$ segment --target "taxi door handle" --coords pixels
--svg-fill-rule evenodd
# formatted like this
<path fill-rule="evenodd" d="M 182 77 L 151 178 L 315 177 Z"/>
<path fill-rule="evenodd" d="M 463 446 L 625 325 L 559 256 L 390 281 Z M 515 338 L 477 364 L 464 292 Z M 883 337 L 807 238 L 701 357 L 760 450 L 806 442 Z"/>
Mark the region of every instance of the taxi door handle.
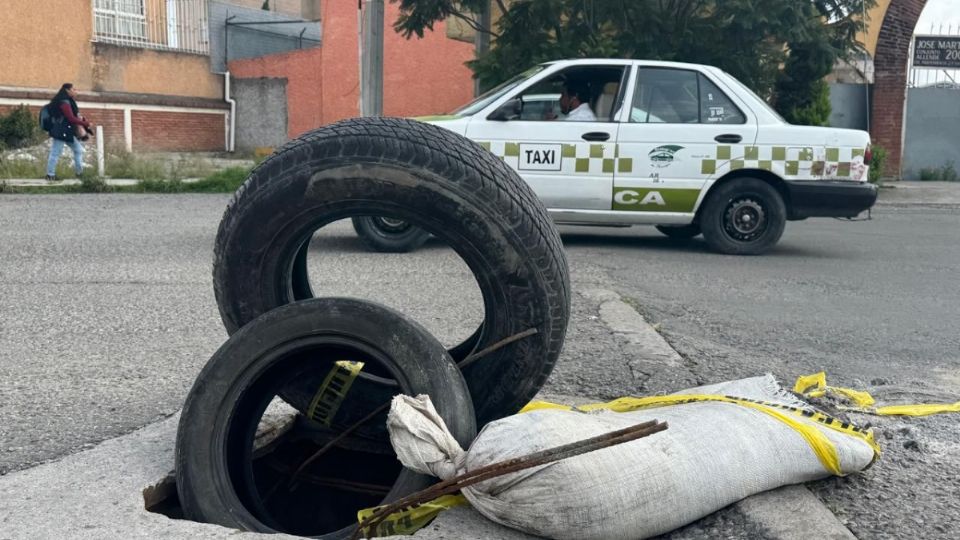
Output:
<path fill-rule="evenodd" d="M 583 134 L 582 138 L 587 141 L 606 141 L 610 138 L 610 134 L 605 132 L 589 132 Z"/>
<path fill-rule="evenodd" d="M 722 143 L 737 143 L 741 142 L 742 138 L 740 135 L 734 134 L 723 134 L 715 137 L 715 141 Z"/>

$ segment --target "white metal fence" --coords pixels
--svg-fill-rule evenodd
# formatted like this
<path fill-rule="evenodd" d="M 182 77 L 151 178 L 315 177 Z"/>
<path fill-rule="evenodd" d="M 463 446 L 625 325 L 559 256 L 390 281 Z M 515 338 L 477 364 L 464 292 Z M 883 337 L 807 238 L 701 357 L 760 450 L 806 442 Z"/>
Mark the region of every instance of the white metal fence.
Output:
<path fill-rule="evenodd" d="M 207 0 L 93 0 L 94 41 L 130 47 L 157 49 L 203 54 L 209 54 L 209 44 Z"/>
<path fill-rule="evenodd" d="M 917 67 L 913 66 L 911 60 L 911 67 L 908 79 L 908 87 L 912 88 L 931 87 L 960 88 L 960 69 L 948 69 Z M 931 24 L 929 32 L 925 33 L 921 32 L 917 29 L 916 34 L 946 37 L 960 37 L 960 25 Z M 913 59 L 913 43 L 911 43 L 910 59 Z"/>

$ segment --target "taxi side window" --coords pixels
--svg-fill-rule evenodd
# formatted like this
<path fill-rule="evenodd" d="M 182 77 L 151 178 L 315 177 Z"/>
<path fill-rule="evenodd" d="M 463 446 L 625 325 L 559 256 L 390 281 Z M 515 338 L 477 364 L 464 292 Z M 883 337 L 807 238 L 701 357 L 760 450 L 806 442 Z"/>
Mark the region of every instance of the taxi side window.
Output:
<path fill-rule="evenodd" d="M 630 121 L 634 123 L 681 123 L 686 124 L 709 123 L 739 124 L 745 121 L 744 116 L 728 97 L 703 75 L 695 71 L 679 69 L 659 68 L 641 68 L 632 103 Z"/>
<path fill-rule="evenodd" d="M 613 122 L 623 98 L 619 93 L 626 69 L 622 66 L 577 66 L 566 69 L 559 73 L 528 88 L 515 98 L 515 115 L 508 118 L 529 121 L 554 121 L 563 120 L 570 111 L 565 111 L 561 101 L 561 96 L 568 82 L 572 82 L 585 93 L 583 101 L 589 108 L 599 122 Z"/>
<path fill-rule="evenodd" d="M 740 109 L 717 86 L 700 73 L 699 77 L 700 85 L 701 123 L 740 124 L 745 123 L 746 119 Z"/>

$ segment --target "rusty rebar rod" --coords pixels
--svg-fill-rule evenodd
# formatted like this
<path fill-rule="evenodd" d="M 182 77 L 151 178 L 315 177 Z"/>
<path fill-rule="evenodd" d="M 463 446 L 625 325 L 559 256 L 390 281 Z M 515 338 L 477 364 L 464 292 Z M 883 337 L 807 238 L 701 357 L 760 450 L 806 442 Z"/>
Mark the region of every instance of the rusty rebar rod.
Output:
<path fill-rule="evenodd" d="M 440 496 L 453 493 L 471 485 L 504 475 L 535 467 L 642 438 L 667 429 L 668 423 L 653 420 L 588 439 L 545 450 L 486 466 L 438 483 L 431 487 L 410 495 L 377 510 L 369 517 L 358 524 L 351 538 L 353 540 L 360 538 L 364 530 L 375 531 L 377 526 L 392 513 L 430 501 Z"/>
<path fill-rule="evenodd" d="M 531 328 L 503 339 L 479 351 L 472 353 L 457 364 L 461 370 L 481 358 L 503 347 L 521 339 L 537 334 L 539 331 L 535 328 Z"/>

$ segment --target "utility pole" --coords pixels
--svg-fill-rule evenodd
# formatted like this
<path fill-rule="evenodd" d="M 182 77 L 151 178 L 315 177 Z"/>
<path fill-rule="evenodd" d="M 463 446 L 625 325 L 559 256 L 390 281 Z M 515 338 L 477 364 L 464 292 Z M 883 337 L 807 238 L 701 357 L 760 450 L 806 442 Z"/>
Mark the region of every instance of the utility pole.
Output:
<path fill-rule="evenodd" d="M 384 0 L 360 0 L 362 26 L 360 52 L 361 59 L 360 96 L 360 110 L 361 116 L 381 116 L 383 112 L 383 61 L 384 27 Z"/>
<path fill-rule="evenodd" d="M 479 26 L 484 31 L 478 30 L 475 31 L 475 58 L 479 58 L 489 50 L 490 42 L 490 35 L 488 32 L 491 26 L 491 9 L 490 2 L 486 1 L 480 11 L 478 19 Z M 479 79 L 474 79 L 474 95 L 479 96 L 481 92 L 481 88 Z"/>

